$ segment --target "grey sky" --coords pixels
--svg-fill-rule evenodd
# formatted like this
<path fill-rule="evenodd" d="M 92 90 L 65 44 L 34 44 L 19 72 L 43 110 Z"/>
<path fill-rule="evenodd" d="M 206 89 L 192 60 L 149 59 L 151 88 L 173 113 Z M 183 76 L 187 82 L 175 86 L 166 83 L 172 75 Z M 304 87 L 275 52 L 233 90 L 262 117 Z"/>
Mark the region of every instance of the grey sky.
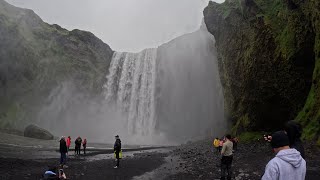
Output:
<path fill-rule="evenodd" d="M 207 4 L 209 0 L 6 0 L 10 3 L 17 6 L 34 10 L 43 20 L 51 24 L 58 24 L 67 29 L 71 30 L 75 28 L 92 32 L 106 43 L 110 45 L 113 50 L 120 51 L 138 51 L 150 47 L 155 47 L 172 39 L 180 35 L 194 31 L 199 28 L 202 18 L 202 10 Z M 214 0 L 217 2 L 222 2 L 225 0 Z"/>

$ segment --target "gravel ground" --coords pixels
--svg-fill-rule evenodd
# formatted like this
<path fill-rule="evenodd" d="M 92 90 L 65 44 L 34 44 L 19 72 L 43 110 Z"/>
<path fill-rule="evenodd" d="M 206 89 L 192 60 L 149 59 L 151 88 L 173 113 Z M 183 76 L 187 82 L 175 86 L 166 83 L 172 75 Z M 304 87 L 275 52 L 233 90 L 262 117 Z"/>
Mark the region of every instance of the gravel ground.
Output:
<path fill-rule="evenodd" d="M 134 149 L 124 152 L 124 159 L 121 161 L 119 169 L 114 169 L 115 162 L 113 158 L 113 154 L 106 150 L 100 151 L 89 151 L 88 155 L 75 156 L 71 153 L 67 163 L 69 167 L 65 169 L 68 179 L 93 180 L 106 179 L 125 180 L 129 179 L 140 180 L 156 180 L 160 179 L 171 180 L 193 180 L 220 179 L 220 156 L 211 145 L 211 140 L 204 140 L 173 147 L 140 149 Z M 54 146 L 58 142 L 54 141 L 42 142 L 32 139 L 28 139 L 27 143 L 19 137 L 10 136 L 11 140 L 6 143 L 5 138 L 0 139 L 0 180 L 7 180 L 40 179 L 42 174 L 47 170 L 48 166 L 57 166 L 59 163 L 59 154 Z M 265 166 L 274 155 L 269 144 L 263 141 L 259 141 L 248 144 L 238 144 L 238 150 L 234 152 L 233 171 L 233 179 L 240 180 L 253 180 L 260 179 L 264 172 Z M 308 145 L 306 147 L 307 175 L 306 180 L 320 180 L 320 150 L 314 146 Z M 7 137 L 3 133 L 1 137 Z M 39 144 L 36 146 L 32 145 Z"/>
<path fill-rule="evenodd" d="M 204 179 L 220 179 L 220 156 L 211 145 L 211 140 L 204 140 L 179 146 L 173 151 L 174 155 L 180 157 L 179 168 L 184 170 L 179 173 L 165 178 L 169 180 L 175 179 L 178 180 L 185 179 L 183 180 Z M 263 141 L 259 141 L 248 144 L 239 144 L 238 149 L 234 154 L 233 167 L 233 179 L 240 180 L 256 180 L 260 179 L 264 172 L 265 167 L 268 161 L 272 159 L 274 155 L 269 144 Z M 320 149 L 313 146 L 306 146 L 306 151 L 307 171 L 306 180 L 320 180 Z"/>

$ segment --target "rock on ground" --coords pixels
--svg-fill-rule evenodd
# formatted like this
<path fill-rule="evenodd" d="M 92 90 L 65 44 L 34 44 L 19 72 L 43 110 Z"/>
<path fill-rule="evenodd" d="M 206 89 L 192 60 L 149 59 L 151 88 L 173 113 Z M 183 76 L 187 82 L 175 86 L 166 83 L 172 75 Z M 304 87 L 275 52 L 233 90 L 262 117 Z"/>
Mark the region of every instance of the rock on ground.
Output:
<path fill-rule="evenodd" d="M 35 125 L 30 125 L 26 127 L 24 132 L 24 136 L 27 137 L 39 139 L 49 140 L 53 140 L 54 138 L 54 136 L 48 131 Z"/>

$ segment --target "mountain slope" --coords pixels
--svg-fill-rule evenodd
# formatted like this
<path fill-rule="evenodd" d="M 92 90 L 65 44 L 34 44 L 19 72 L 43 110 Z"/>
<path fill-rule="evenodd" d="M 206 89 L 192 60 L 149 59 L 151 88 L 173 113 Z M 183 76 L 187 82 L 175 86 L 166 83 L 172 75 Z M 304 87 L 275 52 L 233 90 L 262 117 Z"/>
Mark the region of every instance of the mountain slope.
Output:
<path fill-rule="evenodd" d="M 44 22 L 31 10 L 18 8 L 11 5 L 2 0 L 0 0 L 0 127 L 22 127 L 29 122 L 35 121 L 39 108 L 46 103 L 50 103 L 53 90 L 59 89 L 63 84 L 67 83 L 81 92 L 89 96 L 97 94 L 102 91 L 102 86 L 105 81 L 105 77 L 113 52 L 110 47 L 92 34 L 93 33 L 77 30 L 69 31 L 57 25 L 50 25 Z"/>

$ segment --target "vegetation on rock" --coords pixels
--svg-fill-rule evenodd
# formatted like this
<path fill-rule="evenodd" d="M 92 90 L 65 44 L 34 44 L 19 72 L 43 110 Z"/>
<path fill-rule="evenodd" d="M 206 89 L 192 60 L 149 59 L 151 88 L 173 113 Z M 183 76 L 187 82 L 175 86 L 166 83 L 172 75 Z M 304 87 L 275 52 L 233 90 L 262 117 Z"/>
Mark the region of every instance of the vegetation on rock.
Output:
<path fill-rule="evenodd" d="M 110 47 L 92 34 L 93 33 L 77 30 L 69 31 L 57 25 L 50 25 L 44 22 L 31 10 L 18 8 L 11 5 L 2 0 L 0 0 L 0 128 L 16 127 L 23 128 L 26 124 L 35 120 L 40 107 L 50 103 L 53 91 L 62 86 L 62 83 L 69 82 L 81 92 L 83 92 L 89 96 L 97 94 L 102 91 L 102 87 L 105 81 L 105 77 L 113 52 Z"/>
<path fill-rule="evenodd" d="M 290 119 L 295 119 L 301 122 L 304 128 L 304 138 L 316 140 L 320 133 L 320 102 L 319 98 L 320 94 L 318 86 L 320 74 L 319 66 L 320 50 L 320 10 L 320 2 L 316 1 L 282 0 L 269 1 L 261 0 L 229 0 L 221 4 L 210 2 L 208 6 L 204 11 L 205 21 L 209 31 L 215 36 L 218 53 L 218 61 L 222 83 L 224 87 L 225 103 L 228 119 L 234 123 L 233 132 L 240 133 L 245 131 L 274 130 L 282 128 L 283 124 Z"/>

